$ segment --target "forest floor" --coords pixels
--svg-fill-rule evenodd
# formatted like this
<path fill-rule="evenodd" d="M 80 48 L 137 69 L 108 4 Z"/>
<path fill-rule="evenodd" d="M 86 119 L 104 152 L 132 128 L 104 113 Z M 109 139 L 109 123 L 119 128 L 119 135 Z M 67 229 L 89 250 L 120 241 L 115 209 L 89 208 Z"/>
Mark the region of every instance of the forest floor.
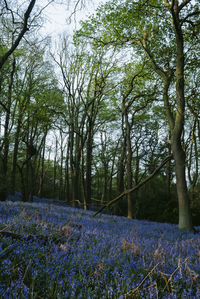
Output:
<path fill-rule="evenodd" d="M 129 218 L 101 214 L 93 218 L 94 212 L 46 203 L 27 203 L 6 201 L 0 203 L 0 298 L 86 298 L 200 298 L 200 235 L 178 230 L 177 226 L 172 224 L 128 219 Z"/>

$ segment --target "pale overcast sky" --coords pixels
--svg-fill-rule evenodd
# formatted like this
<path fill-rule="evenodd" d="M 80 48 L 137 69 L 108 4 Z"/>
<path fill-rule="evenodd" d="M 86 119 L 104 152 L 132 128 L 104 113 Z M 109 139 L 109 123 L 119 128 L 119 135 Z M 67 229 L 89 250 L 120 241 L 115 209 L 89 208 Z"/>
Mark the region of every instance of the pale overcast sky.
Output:
<path fill-rule="evenodd" d="M 86 20 L 89 15 L 95 13 L 95 9 L 102 3 L 104 3 L 108 0 L 86 0 L 85 7 L 77 9 L 77 10 L 76 14 L 72 16 L 72 20 L 70 24 L 69 23 L 69 18 L 73 11 L 75 6 L 76 2 L 75 0 L 71 0 L 69 5 L 52 4 L 44 10 L 44 14 L 46 21 L 41 30 L 41 32 L 46 33 L 54 37 L 64 32 L 66 32 L 71 35 L 73 32 L 73 30 L 78 29 L 80 20 Z M 68 0 L 66 0 L 67 3 Z"/>

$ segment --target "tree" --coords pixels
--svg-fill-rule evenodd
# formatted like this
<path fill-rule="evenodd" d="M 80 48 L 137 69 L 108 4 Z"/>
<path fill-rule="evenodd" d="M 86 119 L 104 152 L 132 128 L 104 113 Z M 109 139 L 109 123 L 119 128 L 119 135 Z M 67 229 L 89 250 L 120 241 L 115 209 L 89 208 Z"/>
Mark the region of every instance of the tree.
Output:
<path fill-rule="evenodd" d="M 140 59 L 144 59 L 144 53 L 148 58 L 154 71 L 161 80 L 162 88 L 162 96 L 171 137 L 170 143 L 175 163 L 177 192 L 179 207 L 179 229 L 192 230 L 192 222 L 190 213 L 189 200 L 185 172 L 185 167 L 186 159 L 184 147 L 184 135 L 183 137 L 185 118 L 185 68 L 187 64 L 187 59 L 194 47 L 192 37 L 198 34 L 198 29 L 200 10 L 197 1 L 188 0 L 179 2 L 178 0 L 170 1 L 146 1 L 140 0 L 133 2 L 128 0 L 117 2 L 109 2 L 105 5 L 100 7 L 95 18 L 91 17 L 89 21 L 82 24 L 82 29 L 78 32 L 78 36 L 90 38 L 93 43 L 107 47 L 114 46 L 120 48 L 128 48 L 132 47 L 136 53 L 140 55 Z"/>
<path fill-rule="evenodd" d="M 13 63 L 11 58 L 5 69 L 10 67 L 12 71 L 4 78 L 4 83 L 1 95 L 2 101 L 6 106 L 6 110 L 2 113 L 4 122 L 4 128 L 1 145 L 1 161 L 2 169 L 1 173 L 3 176 L 1 182 L 1 200 L 6 199 L 8 191 L 16 192 L 16 178 L 20 172 L 23 197 L 27 200 L 29 194 L 38 193 L 35 191 L 40 171 L 38 168 L 42 151 L 42 146 L 46 144 L 44 141 L 49 131 L 54 125 L 58 116 L 62 114 L 63 109 L 62 102 L 63 98 L 61 92 L 58 87 L 53 71 L 52 67 L 49 62 L 44 60 L 44 49 L 35 45 L 34 41 L 32 41 L 32 47 L 22 44 L 23 48 L 16 50 L 13 55 Z M 8 168 L 8 161 L 13 166 Z M 8 178 L 11 173 L 11 180 Z M 45 44 L 42 46 L 45 48 Z"/>
<path fill-rule="evenodd" d="M 76 42 L 73 46 L 73 52 L 69 49 L 67 39 L 63 39 L 62 49 L 59 55 L 59 61 L 56 62 L 59 66 L 63 77 L 65 101 L 66 101 L 66 123 L 68 127 L 68 146 L 72 191 L 72 195 L 73 205 L 77 202 L 83 202 L 85 210 L 91 199 L 91 181 L 92 171 L 93 153 L 94 137 L 98 126 L 99 118 L 99 112 L 104 104 L 104 97 L 108 90 L 108 81 L 114 64 L 104 60 L 105 55 L 104 51 L 100 51 L 92 52 L 90 48 L 87 54 L 84 49 L 84 45 L 79 46 Z"/>
<path fill-rule="evenodd" d="M 145 68 L 137 63 L 134 67 L 129 65 L 126 67 L 136 71 L 131 74 L 129 70 L 128 75 L 125 71 L 125 79 L 121 86 L 122 90 L 122 117 L 124 117 L 125 132 L 124 133 L 124 140 L 127 156 L 126 160 L 127 180 L 127 189 L 132 189 L 133 185 L 133 171 L 132 167 L 133 157 L 132 134 L 131 132 L 135 122 L 135 118 L 140 111 L 144 113 L 147 106 L 149 102 L 153 102 L 155 92 L 153 90 L 148 92 L 145 87 L 145 71 L 142 69 Z M 128 218 L 133 218 L 133 200 L 131 197 L 131 193 L 127 193 L 128 207 Z"/>

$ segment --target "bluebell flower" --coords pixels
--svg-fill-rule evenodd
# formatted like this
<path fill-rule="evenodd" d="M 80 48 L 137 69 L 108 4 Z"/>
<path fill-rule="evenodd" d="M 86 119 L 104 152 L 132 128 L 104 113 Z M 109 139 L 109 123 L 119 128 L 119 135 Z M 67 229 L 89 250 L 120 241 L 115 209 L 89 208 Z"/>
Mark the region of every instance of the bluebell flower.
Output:
<path fill-rule="evenodd" d="M 73 298 L 107 298 L 116 295 L 121 296 L 128 291 L 137 287 L 159 260 L 160 264 L 144 283 L 141 287 L 141 293 L 148 299 L 155 295 L 155 288 L 147 288 L 152 283 L 160 283 L 160 293 L 165 297 L 178 298 L 187 290 L 187 296 L 198 294 L 198 286 L 199 279 L 197 275 L 195 284 L 193 272 L 199 274 L 199 264 L 196 257 L 199 249 L 199 239 L 190 234 L 181 233 L 175 225 L 165 224 L 134 220 L 116 216 L 102 215 L 94 219 L 91 212 L 69 207 L 60 207 L 50 204 L 37 202 L 21 204 L 17 203 L 0 203 L 0 220 L 2 211 L 8 211 L 9 224 L 13 226 L 16 232 L 29 234 L 32 229 L 36 236 L 34 241 L 18 240 L 14 255 L 10 255 L 3 263 L 8 266 L 0 276 L 0 283 L 7 270 L 10 280 L 4 288 L 11 294 L 14 288 L 24 276 L 26 266 L 31 258 L 32 262 L 31 270 L 32 280 L 28 282 L 33 285 L 42 297 L 47 296 L 51 286 L 52 290 L 57 293 L 57 298 Z M 55 244 L 51 239 L 45 244 L 37 239 L 37 235 L 50 236 L 57 233 L 61 227 L 71 222 L 82 226 L 81 232 L 75 226 L 71 228 L 73 240 L 67 239 L 65 244 L 66 250 L 62 250 L 61 244 Z M 123 246 L 124 237 L 129 244 L 133 244 L 139 248 L 140 254 L 136 255 L 131 245 L 124 251 Z M 170 295 L 166 287 L 164 292 L 165 280 L 161 277 L 165 274 L 168 279 L 172 275 Z M 189 256 L 188 265 L 191 275 L 187 275 L 187 269 L 179 263 Z M 30 219 L 22 219 L 18 216 L 25 207 Z M 98 265 L 104 260 L 104 268 L 98 273 Z M 20 274 L 16 277 L 11 270 L 17 267 Z M 41 219 L 34 217 L 37 210 L 41 215 Z M 30 286 L 26 286 L 23 290 L 24 294 L 28 292 Z M 15 217 L 9 219 L 9 213 Z M 13 241 L 8 239 L 10 246 Z"/>

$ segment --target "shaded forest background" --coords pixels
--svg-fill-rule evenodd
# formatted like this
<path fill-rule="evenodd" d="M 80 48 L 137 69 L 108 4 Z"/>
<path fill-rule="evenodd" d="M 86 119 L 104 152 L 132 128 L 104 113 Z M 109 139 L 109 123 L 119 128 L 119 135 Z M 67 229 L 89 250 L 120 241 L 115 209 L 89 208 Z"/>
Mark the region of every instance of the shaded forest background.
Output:
<path fill-rule="evenodd" d="M 0 72 L 0 200 L 6 200 L 9 194 L 21 193 L 23 201 L 32 201 L 34 196 L 42 198 L 54 198 L 76 207 L 90 208 L 100 206 L 113 199 L 125 190 L 133 187 L 149 176 L 167 155 L 171 154 L 170 136 L 162 99 L 161 78 L 152 71 L 152 65 L 150 61 L 130 46 L 122 47 L 122 43 L 111 48 L 105 44 L 101 46 L 93 40 L 82 38 L 88 31 L 88 25 L 74 35 L 73 41 L 67 36 L 60 37 L 57 47 L 52 47 L 48 37 L 42 40 L 37 37 L 37 32 L 43 19 L 35 13 L 30 20 L 29 29 L 17 48 L 9 57 Z M 193 39 L 195 43 L 188 41 L 191 47 L 187 60 L 185 75 L 186 104 L 185 111 L 185 126 L 182 142 L 186 155 L 186 176 L 194 225 L 200 225 L 200 179 L 199 175 L 200 113 L 199 97 L 200 93 L 200 65 L 199 30 L 195 29 Z M 131 214 L 133 218 L 178 223 L 178 210 L 174 164 L 171 159 L 153 179 L 131 195 Z M 0 30 L 0 57 L 8 50 L 19 33 L 22 12 L 14 6 L 5 7 L 6 1 L 1 3 Z M 128 208 L 127 197 L 112 206 L 112 213 L 126 216 Z M 176 111 L 175 88 L 173 78 L 170 90 L 170 104 Z M 167 53 L 169 64 L 173 59 L 172 54 L 173 46 L 173 37 Z M 162 51 L 155 42 L 155 53 Z M 186 27 L 185 36 L 189 32 Z"/>

